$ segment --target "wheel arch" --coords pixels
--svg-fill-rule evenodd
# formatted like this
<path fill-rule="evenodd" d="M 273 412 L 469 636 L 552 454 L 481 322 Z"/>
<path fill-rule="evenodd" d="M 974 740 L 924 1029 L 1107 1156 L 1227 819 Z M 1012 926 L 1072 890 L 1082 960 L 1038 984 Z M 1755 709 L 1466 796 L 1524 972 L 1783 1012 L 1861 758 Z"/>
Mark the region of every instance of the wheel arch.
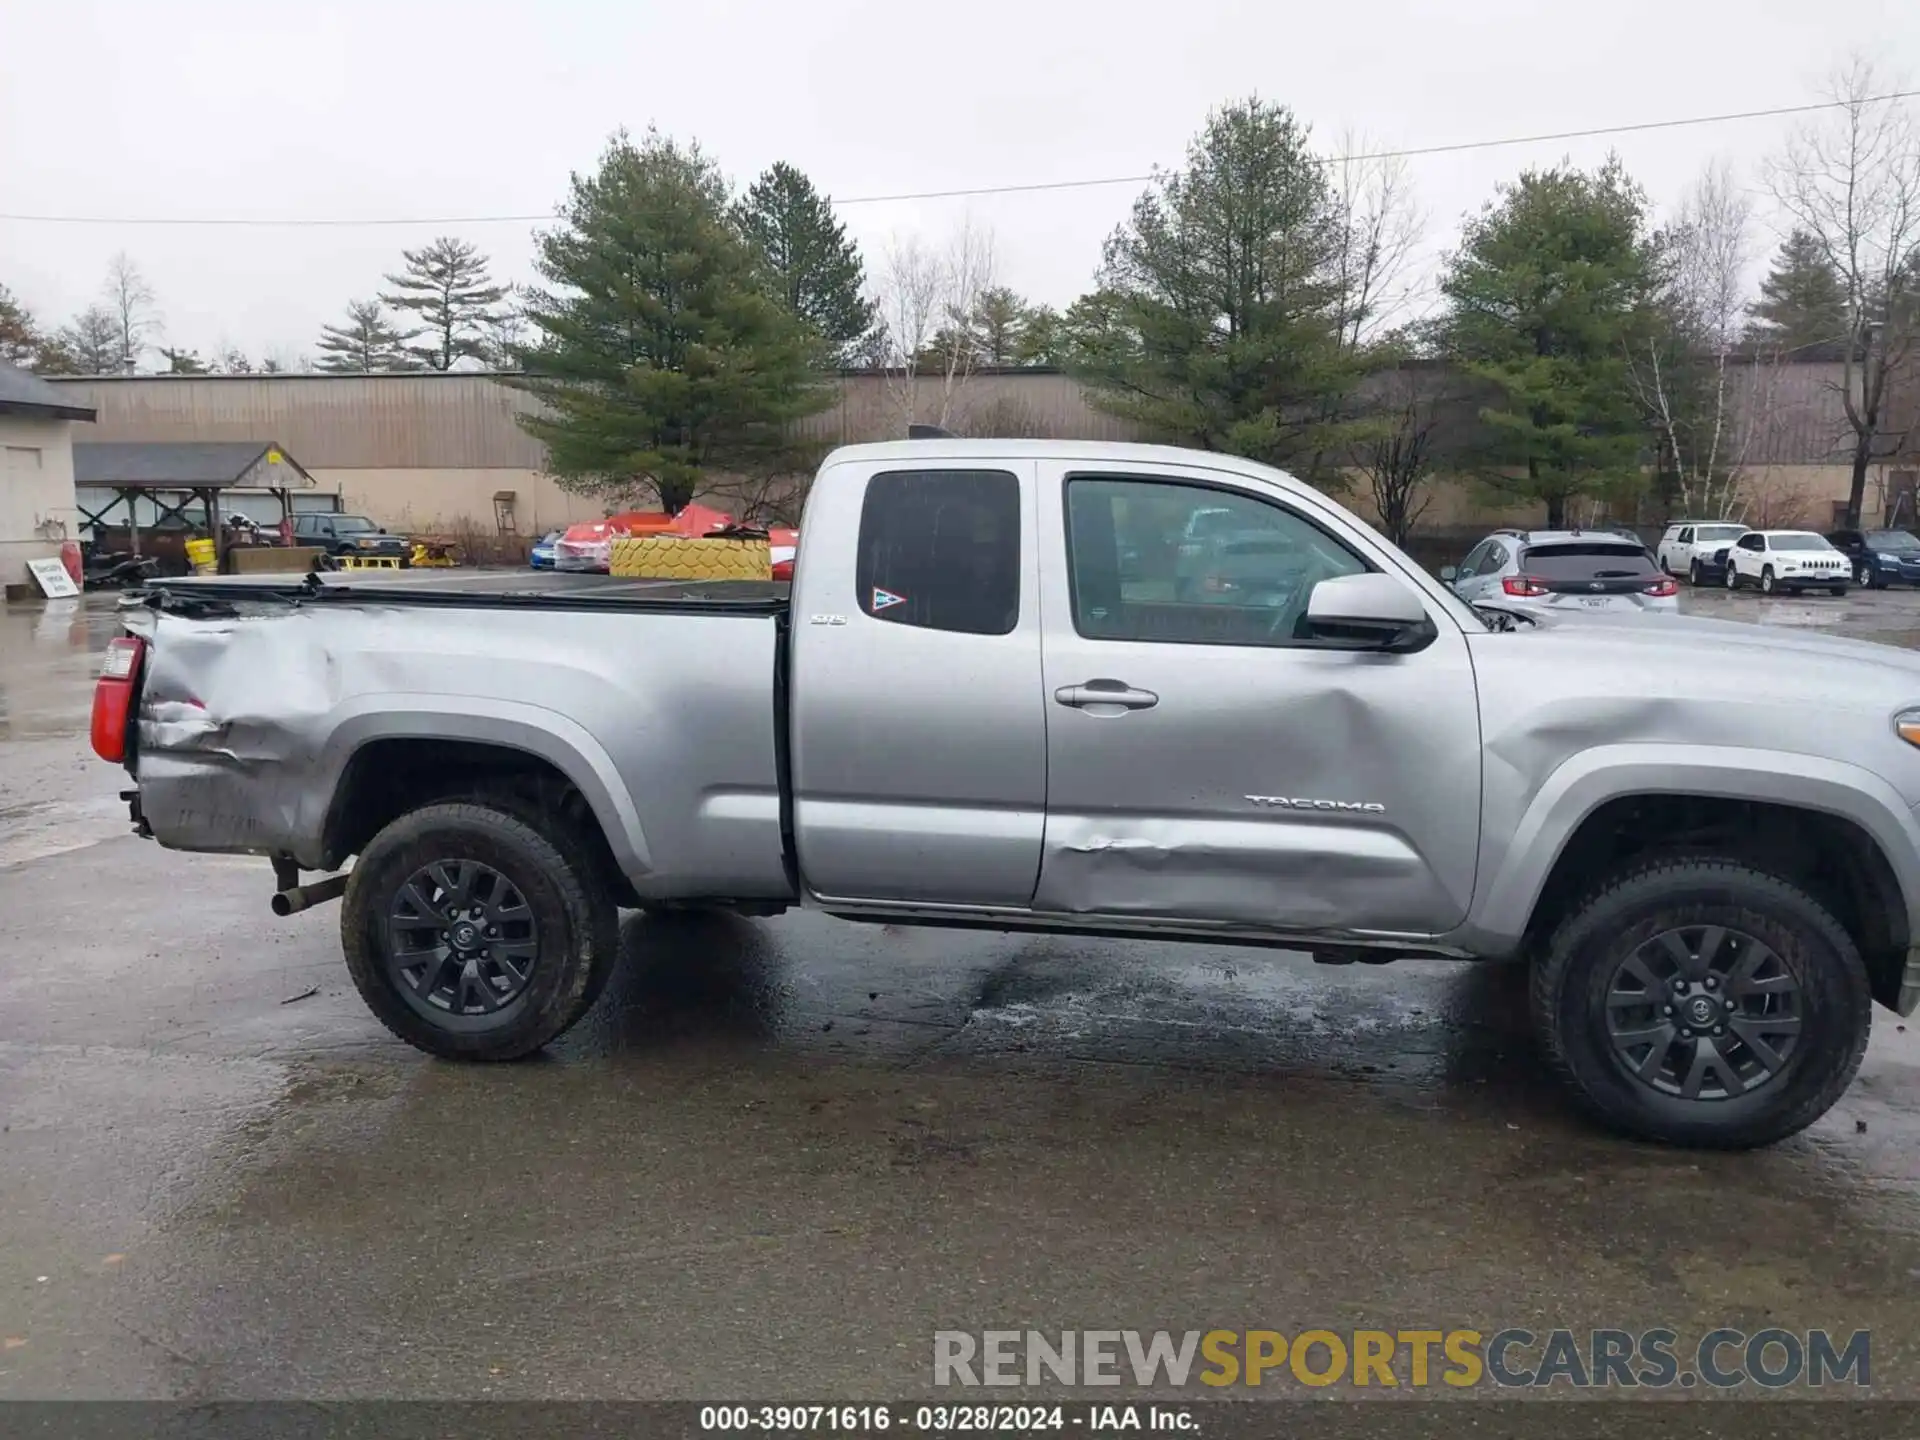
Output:
<path fill-rule="evenodd" d="M 1476 927 L 1496 949 L 1529 950 L 1604 872 L 1646 854 L 1706 850 L 1756 865 L 1804 887 L 1832 911 L 1852 936 L 1869 968 L 1876 1000 L 1892 1008 L 1899 1002 L 1920 894 L 1920 830 L 1912 811 L 1881 777 L 1843 762 L 1769 752 L 1715 750 L 1676 755 L 1693 747 L 1603 747 L 1572 758 L 1535 794 L 1476 908 Z"/>
<path fill-rule="evenodd" d="M 515 789 L 564 806 L 570 802 L 594 832 L 616 874 L 631 883 L 651 869 L 644 831 L 632 798 L 602 746 L 577 723 L 539 707 L 501 704 L 485 715 L 427 706 L 400 708 L 384 706 L 350 717 L 333 729 L 319 765 L 322 782 L 313 788 L 301 832 L 318 840 L 312 862 L 318 868 L 335 868 L 362 846 L 380 826 L 409 807 L 456 794 Z"/>

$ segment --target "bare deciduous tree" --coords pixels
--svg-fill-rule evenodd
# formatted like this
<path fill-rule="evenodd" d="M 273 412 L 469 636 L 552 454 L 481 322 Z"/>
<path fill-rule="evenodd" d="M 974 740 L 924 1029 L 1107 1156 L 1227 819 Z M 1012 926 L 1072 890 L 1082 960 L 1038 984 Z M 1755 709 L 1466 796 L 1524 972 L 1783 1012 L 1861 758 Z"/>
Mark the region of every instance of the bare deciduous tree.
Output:
<path fill-rule="evenodd" d="M 1747 312 L 1746 274 L 1754 255 L 1752 204 L 1729 163 L 1718 159 L 1695 182 L 1663 240 L 1667 277 L 1661 301 L 1665 324 L 1636 339 L 1628 351 L 1628 380 L 1653 429 L 1662 467 L 1673 474 L 1678 507 L 1687 517 L 1725 519 L 1741 511 L 1748 458 L 1771 391 L 1772 370 L 1748 361 L 1751 373 L 1740 374 L 1739 348 Z"/>
<path fill-rule="evenodd" d="M 1397 545 L 1405 546 L 1411 532 L 1432 501 L 1432 483 L 1443 457 L 1444 428 L 1450 412 L 1459 408 L 1458 386 L 1449 366 L 1409 360 L 1371 375 L 1364 389 L 1371 420 L 1352 444 L 1349 461 L 1365 482 L 1381 527 Z"/>
<path fill-rule="evenodd" d="M 1377 335 L 1397 325 L 1411 302 L 1410 261 L 1425 232 L 1425 215 L 1419 209 L 1405 162 L 1397 157 L 1367 157 L 1365 139 L 1351 132 L 1343 138 L 1340 156 L 1331 162 L 1328 179 L 1342 238 L 1334 257 L 1340 344 L 1347 353 L 1357 351 Z"/>
<path fill-rule="evenodd" d="M 919 422 L 947 426 L 976 363 L 970 324 L 979 296 L 994 285 L 996 264 L 993 234 L 964 220 L 940 250 L 931 249 L 917 236 L 897 237 L 886 247 L 873 298 L 885 337 L 884 348 L 888 398 L 902 425 Z M 923 403 L 921 379 L 932 381 L 930 402 Z"/>
<path fill-rule="evenodd" d="M 1846 293 L 1846 323 L 1839 388 L 1849 433 L 1842 435 L 1852 462 L 1846 526 L 1859 526 L 1869 467 L 1904 450 L 1910 425 L 1889 425 L 1889 383 L 1914 363 L 1920 331 L 1920 131 L 1908 102 L 1878 98 L 1899 87 L 1878 78 L 1870 62 L 1858 57 L 1834 76 L 1829 89 L 1837 107 L 1802 125 L 1768 172 L 1771 191 L 1794 225 L 1813 236 L 1843 282 Z"/>
<path fill-rule="evenodd" d="M 104 296 L 106 305 L 118 325 L 122 362 L 130 368 L 136 366 L 151 337 L 161 331 L 161 318 L 155 307 L 155 294 L 137 265 L 126 252 L 119 252 L 110 261 Z"/>

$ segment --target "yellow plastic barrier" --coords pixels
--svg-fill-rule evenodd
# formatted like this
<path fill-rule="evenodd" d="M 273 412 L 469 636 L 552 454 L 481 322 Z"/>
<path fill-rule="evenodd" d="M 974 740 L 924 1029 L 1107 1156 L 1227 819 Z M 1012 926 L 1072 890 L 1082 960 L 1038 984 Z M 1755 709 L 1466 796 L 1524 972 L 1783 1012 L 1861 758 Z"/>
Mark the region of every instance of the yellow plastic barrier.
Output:
<path fill-rule="evenodd" d="M 217 566 L 217 552 L 213 540 L 204 538 L 186 540 L 184 547 L 186 557 L 195 573 L 204 575 L 215 573 Z"/>
<path fill-rule="evenodd" d="M 610 572 L 614 577 L 692 581 L 697 580 L 771 580 L 770 544 L 766 538 L 712 538 L 669 535 L 615 537 L 611 543 Z"/>

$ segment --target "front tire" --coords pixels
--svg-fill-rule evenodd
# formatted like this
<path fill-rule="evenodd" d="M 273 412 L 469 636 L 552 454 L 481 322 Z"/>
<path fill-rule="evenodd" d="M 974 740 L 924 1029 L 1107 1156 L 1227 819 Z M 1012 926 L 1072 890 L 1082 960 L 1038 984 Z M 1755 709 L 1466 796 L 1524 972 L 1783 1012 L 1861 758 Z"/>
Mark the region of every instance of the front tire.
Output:
<path fill-rule="evenodd" d="M 1772 566 L 1765 566 L 1760 577 L 1760 588 L 1763 594 L 1770 595 L 1775 593 L 1777 586 L 1776 578 Z"/>
<path fill-rule="evenodd" d="M 368 844 L 351 872 L 342 912 L 342 942 L 351 976 L 370 1009 L 398 1038 L 441 1058 L 492 1061 L 515 1059 L 536 1052 L 572 1026 L 590 1007 L 609 977 L 618 952 L 617 909 L 594 882 L 599 872 L 585 839 L 563 825 L 539 827 L 506 809 L 487 804 L 451 802 L 426 806 L 394 820 Z"/>
<path fill-rule="evenodd" d="M 1550 1060 L 1583 1108 L 1604 1124 L 1638 1138 L 1709 1148 L 1740 1149 L 1770 1144 L 1804 1129 L 1834 1105 L 1858 1071 L 1870 1034 L 1870 988 L 1864 964 L 1850 937 L 1823 907 L 1797 886 L 1737 862 L 1699 855 L 1645 860 L 1603 883 L 1559 925 L 1533 975 L 1531 998 L 1535 1023 Z"/>
<path fill-rule="evenodd" d="M 1688 573 L 1688 582 L 1691 587 L 1699 588 L 1703 583 L 1703 572 L 1699 561 L 1696 557 L 1689 562 Z"/>
<path fill-rule="evenodd" d="M 1739 574 L 1731 559 L 1728 559 L 1724 573 L 1724 581 L 1726 589 L 1736 592 L 1739 588 Z"/>

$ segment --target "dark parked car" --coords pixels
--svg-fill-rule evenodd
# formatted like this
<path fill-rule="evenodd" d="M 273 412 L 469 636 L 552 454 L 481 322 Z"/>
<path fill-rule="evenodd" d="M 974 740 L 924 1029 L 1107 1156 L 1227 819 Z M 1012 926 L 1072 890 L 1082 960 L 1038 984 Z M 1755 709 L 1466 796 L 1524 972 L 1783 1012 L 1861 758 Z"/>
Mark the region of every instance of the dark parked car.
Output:
<path fill-rule="evenodd" d="M 396 557 L 404 568 L 410 563 L 412 545 L 406 537 L 388 533 L 366 516 L 326 513 L 300 513 L 293 516 L 293 537 L 295 546 L 320 546 L 331 556 Z"/>
<path fill-rule="evenodd" d="M 1855 584 L 1877 589 L 1896 583 L 1920 586 L 1920 539 L 1905 530 L 1841 530 L 1828 533 L 1827 540 L 1844 553 L 1852 564 Z"/>

